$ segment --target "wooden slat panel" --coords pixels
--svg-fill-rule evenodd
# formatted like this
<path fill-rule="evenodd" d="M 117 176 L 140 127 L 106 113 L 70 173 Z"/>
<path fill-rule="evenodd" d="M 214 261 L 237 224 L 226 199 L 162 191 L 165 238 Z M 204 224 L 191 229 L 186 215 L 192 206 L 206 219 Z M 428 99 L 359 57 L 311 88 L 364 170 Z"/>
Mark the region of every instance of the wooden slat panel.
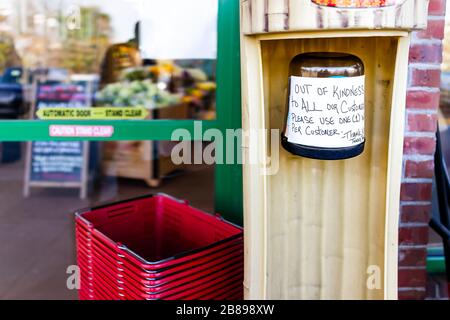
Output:
<path fill-rule="evenodd" d="M 334 162 L 312 160 L 294 156 L 280 149 L 280 171 L 276 175 L 267 177 L 267 275 L 267 298 L 316 299 L 321 298 L 380 299 L 384 297 L 383 287 L 378 290 L 368 290 L 366 286 L 367 268 L 372 264 L 384 269 L 384 260 L 387 171 L 392 90 L 397 39 L 386 37 L 323 39 L 306 39 L 279 41 L 262 41 L 262 48 L 265 106 L 268 111 L 268 128 L 281 129 L 283 125 L 286 94 L 288 65 L 291 59 L 300 52 L 315 51 L 349 52 L 356 55 L 362 59 L 365 65 L 367 78 L 366 109 L 366 127 L 367 143 L 365 152 L 357 158 Z"/>

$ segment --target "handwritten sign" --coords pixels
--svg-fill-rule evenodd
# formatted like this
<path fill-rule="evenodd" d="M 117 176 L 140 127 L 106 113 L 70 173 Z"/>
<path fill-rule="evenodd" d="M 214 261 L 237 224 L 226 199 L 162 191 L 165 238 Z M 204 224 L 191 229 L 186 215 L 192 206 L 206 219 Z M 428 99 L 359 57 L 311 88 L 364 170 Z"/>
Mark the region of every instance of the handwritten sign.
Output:
<path fill-rule="evenodd" d="M 365 119 L 364 108 L 364 76 L 351 77 L 321 78 L 291 76 L 290 81 L 289 112 L 288 114 L 286 136 L 289 142 L 302 145 L 323 148 L 342 148 L 355 146 L 363 143 L 365 139 L 364 128 Z"/>

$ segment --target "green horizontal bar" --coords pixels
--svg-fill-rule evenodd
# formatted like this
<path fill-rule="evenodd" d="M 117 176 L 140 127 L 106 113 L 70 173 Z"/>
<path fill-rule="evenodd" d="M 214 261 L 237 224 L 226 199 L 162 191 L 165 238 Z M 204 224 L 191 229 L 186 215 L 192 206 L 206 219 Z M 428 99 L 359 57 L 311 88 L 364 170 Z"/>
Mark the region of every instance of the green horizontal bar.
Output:
<path fill-rule="evenodd" d="M 426 264 L 427 272 L 431 274 L 441 274 L 446 273 L 445 259 L 443 255 L 443 248 L 441 247 L 437 247 L 435 248 L 429 248 L 427 251 L 427 259 Z"/>
<path fill-rule="evenodd" d="M 128 120 L 104 121 L 100 120 L 96 121 L 85 121 L 81 120 L 67 121 L 15 120 L 4 120 L 0 122 L 0 141 L 68 141 L 87 140 L 94 141 L 117 140 L 152 140 L 156 141 L 171 140 L 172 134 L 175 130 L 184 129 L 188 131 L 192 140 L 202 140 L 203 133 L 208 129 L 217 128 L 219 125 L 216 120 L 210 121 L 178 120 Z M 114 135 L 109 138 L 89 138 L 79 137 L 73 138 L 49 137 L 49 125 L 73 125 L 102 126 L 114 126 Z M 194 136 L 194 124 L 196 121 L 200 129 L 201 135 Z"/>

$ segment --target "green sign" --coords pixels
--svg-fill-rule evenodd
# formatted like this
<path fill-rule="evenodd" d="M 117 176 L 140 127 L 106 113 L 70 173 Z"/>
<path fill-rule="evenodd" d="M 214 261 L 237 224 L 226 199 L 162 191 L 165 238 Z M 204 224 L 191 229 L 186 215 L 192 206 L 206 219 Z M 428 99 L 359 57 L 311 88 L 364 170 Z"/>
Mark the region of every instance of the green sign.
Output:
<path fill-rule="evenodd" d="M 97 107 L 93 108 L 42 108 L 37 111 L 37 117 L 42 120 L 129 120 L 144 119 L 149 115 L 149 111 L 142 107 Z"/>

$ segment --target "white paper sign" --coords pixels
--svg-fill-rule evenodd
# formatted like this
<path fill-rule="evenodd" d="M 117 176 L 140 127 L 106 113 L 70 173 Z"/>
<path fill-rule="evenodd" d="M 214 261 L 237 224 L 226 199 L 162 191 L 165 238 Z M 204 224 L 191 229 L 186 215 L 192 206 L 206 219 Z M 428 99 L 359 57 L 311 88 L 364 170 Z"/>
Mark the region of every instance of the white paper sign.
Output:
<path fill-rule="evenodd" d="M 302 145 L 323 148 L 341 148 L 355 146 L 361 144 L 365 140 L 364 127 L 365 118 L 364 109 L 364 76 L 352 77 L 318 78 L 290 76 L 290 83 L 289 111 L 288 115 L 286 135 L 289 142 Z"/>
<path fill-rule="evenodd" d="M 147 0 L 143 2 L 143 12 L 141 12 L 141 32 L 140 36 L 141 46 L 141 51 L 144 58 L 159 59 L 216 59 L 217 53 L 217 29 L 218 7 L 218 0 Z"/>

